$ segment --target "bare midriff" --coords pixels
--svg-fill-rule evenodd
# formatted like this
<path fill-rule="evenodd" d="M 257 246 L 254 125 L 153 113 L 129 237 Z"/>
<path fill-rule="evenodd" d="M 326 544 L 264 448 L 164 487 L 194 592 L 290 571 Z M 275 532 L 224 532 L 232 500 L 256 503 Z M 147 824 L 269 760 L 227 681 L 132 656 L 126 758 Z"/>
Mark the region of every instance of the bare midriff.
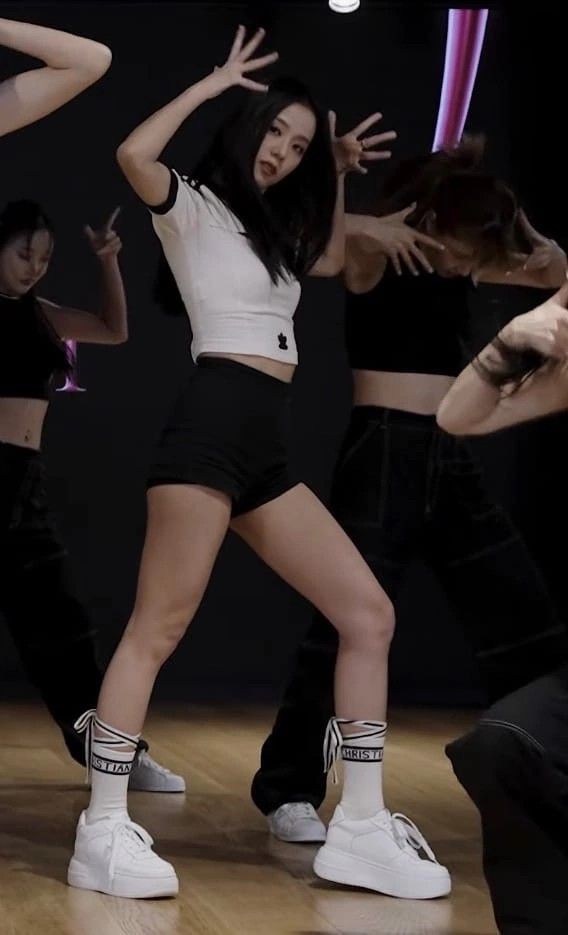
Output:
<path fill-rule="evenodd" d="M 442 400 L 455 380 L 455 377 L 447 375 L 359 370 L 353 370 L 353 406 L 374 406 L 400 410 L 425 415 L 435 415 Z"/>
<path fill-rule="evenodd" d="M 7 443 L 36 450 L 40 450 L 43 427 L 48 405 L 46 400 L 0 397 L 0 442 Z"/>

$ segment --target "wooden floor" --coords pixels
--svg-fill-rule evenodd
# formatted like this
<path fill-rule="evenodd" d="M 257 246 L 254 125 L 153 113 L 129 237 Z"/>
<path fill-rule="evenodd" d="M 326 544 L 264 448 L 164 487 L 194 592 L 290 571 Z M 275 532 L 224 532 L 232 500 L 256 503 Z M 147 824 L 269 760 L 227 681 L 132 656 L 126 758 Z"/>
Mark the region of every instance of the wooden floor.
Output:
<path fill-rule="evenodd" d="M 39 705 L 1 704 L 0 710 L 0 935 L 320 935 L 450 935 L 494 935 L 496 930 L 481 874 L 478 825 L 475 812 L 454 779 L 442 745 L 470 722 L 470 714 L 422 711 L 397 713 L 392 716 L 385 769 L 387 798 L 391 808 L 406 813 L 418 823 L 438 856 L 453 872 L 454 890 L 450 899 L 429 902 L 398 901 L 363 891 L 340 889 L 316 880 L 310 869 L 316 846 L 283 844 L 268 836 L 264 819 L 249 802 L 249 784 L 272 713 L 265 709 L 233 709 L 186 706 L 162 707 L 154 711 L 146 730 L 155 757 L 188 779 L 187 796 L 136 794 L 131 797 L 131 815 L 149 829 L 158 843 L 158 852 L 175 863 L 182 889 L 178 900 L 139 902 L 74 890 L 66 886 L 65 877 L 77 816 L 88 799 L 81 770 L 67 757 L 57 732 Z M 337 788 L 332 786 L 321 817 L 327 819 L 336 800 Z"/>

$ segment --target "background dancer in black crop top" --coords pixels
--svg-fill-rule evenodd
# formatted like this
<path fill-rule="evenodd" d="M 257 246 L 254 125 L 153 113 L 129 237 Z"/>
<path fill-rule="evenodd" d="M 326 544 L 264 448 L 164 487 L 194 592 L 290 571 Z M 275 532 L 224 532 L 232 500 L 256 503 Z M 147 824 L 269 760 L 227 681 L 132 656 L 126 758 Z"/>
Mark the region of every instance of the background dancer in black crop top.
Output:
<path fill-rule="evenodd" d="M 334 476 L 330 508 L 368 562 L 395 606 L 406 567 L 417 557 L 431 566 L 465 626 L 491 700 L 499 697 L 549 668 L 564 650 L 565 636 L 540 575 L 512 521 L 485 491 L 481 470 L 464 443 L 438 429 L 434 413 L 462 366 L 467 294 L 473 278 L 486 281 L 554 288 L 565 280 L 567 258 L 558 246 L 537 233 L 518 209 L 514 195 L 502 182 L 481 172 L 482 139 L 470 139 L 451 152 L 439 152 L 401 165 L 385 186 L 381 218 L 348 215 L 346 338 L 354 379 L 354 407 Z M 260 768 L 253 781 L 252 796 L 277 837 L 291 841 L 324 840 L 326 831 L 316 812 L 325 795 L 326 782 L 318 756 L 332 704 L 332 678 L 336 649 L 335 631 L 318 612 L 298 653 L 294 671 L 272 730 L 263 747 Z"/>
<path fill-rule="evenodd" d="M 101 231 L 86 230 L 100 265 L 102 293 L 100 315 L 60 307 L 35 296 L 35 288 L 48 269 L 54 244 L 52 228 L 41 208 L 34 202 L 9 203 L 0 215 L 0 611 L 8 626 L 29 679 L 38 688 L 50 712 L 61 729 L 70 753 L 79 762 L 84 764 L 84 742 L 73 726 L 77 719 L 95 704 L 103 677 L 97 662 L 93 629 L 83 606 L 77 599 L 70 584 L 67 556 L 50 517 L 40 445 L 52 379 L 69 368 L 63 337 L 87 343 L 118 344 L 127 339 L 126 302 L 117 258 L 121 245 L 110 221 Z M 185 782 L 154 762 L 147 753 L 147 744 L 142 743 L 132 776 L 132 787 L 148 791 L 183 791 Z"/>
<path fill-rule="evenodd" d="M 57 110 L 102 77 L 110 67 L 112 51 L 99 42 L 35 24 L 0 18 L 0 45 L 44 62 L 45 66 L 20 73 L 0 83 L 0 137 L 22 128 Z M 53 591 L 67 606 L 69 617 L 56 617 L 63 627 L 68 627 L 65 657 L 69 664 L 62 679 L 58 668 L 47 664 L 57 649 L 44 644 L 51 631 L 37 625 L 48 605 L 35 591 L 38 604 L 26 614 L 22 601 L 34 592 L 20 591 L 8 602 L 9 576 L 6 576 L 3 609 L 29 678 L 37 685 L 64 734 L 65 740 L 74 758 L 84 763 L 84 746 L 72 727 L 77 715 L 83 708 L 80 699 L 85 698 L 90 708 L 98 693 L 101 675 L 95 660 L 93 636 L 84 612 L 64 589 Z M 63 362 L 63 346 L 46 343 L 46 334 L 36 333 L 29 299 L 22 304 L 27 313 L 16 319 L 12 293 L 14 273 L 34 279 L 39 254 L 30 247 L 35 242 L 42 245 L 37 226 L 46 223 L 37 208 L 21 206 L 11 208 L 0 227 L 0 248 L 8 298 L 2 297 L 2 324 L 11 323 L 21 335 L 32 327 L 32 344 L 26 346 L 31 354 L 39 337 L 37 369 L 32 368 L 30 357 L 26 358 L 27 374 L 22 384 L 21 356 L 13 352 L 14 346 L 2 332 L 0 350 L 2 365 L 0 376 L 12 399 L 2 407 L 0 419 L 0 442 L 16 437 L 18 446 L 22 440 L 20 417 L 29 415 L 14 399 L 16 386 L 24 397 L 31 393 L 36 409 L 33 419 L 35 429 L 27 426 L 22 442 L 27 448 L 35 435 L 39 446 L 38 400 L 46 399 L 50 374 Z M 184 780 L 161 768 L 146 754 L 139 757 L 131 782 L 133 787 L 150 791 L 184 791 Z M 1 480 L 12 478 L 7 488 L 0 491 L 3 503 L 1 532 L 3 552 L 7 544 L 5 523 L 12 514 L 13 484 L 26 468 L 23 456 L 8 464 L 8 449 L 3 447 Z M 50 524 L 43 518 L 43 547 L 49 550 Z M 37 487 L 42 495 L 37 503 L 36 522 L 44 509 L 43 488 Z M 56 571 L 53 564 L 52 587 L 64 568 L 61 563 Z M 53 539 L 54 554 L 59 554 L 60 545 Z M 27 241 L 14 249 L 14 239 Z M 139 748 L 140 754 L 148 748 L 144 741 Z"/>
<path fill-rule="evenodd" d="M 92 727 L 92 792 L 89 807 L 80 817 L 68 878 L 70 885 L 121 896 L 153 897 L 177 894 L 178 882 L 174 868 L 151 850 L 152 839 L 128 818 L 127 775 L 158 671 L 183 636 L 200 603 L 228 529 L 232 528 L 269 566 L 326 614 L 340 632 L 336 682 L 337 719 L 330 719 L 326 761 L 329 769 L 342 749 L 345 762 L 343 794 L 326 847 L 318 852 L 313 869 L 322 877 L 402 897 L 431 898 L 448 894 L 451 881 L 414 825 L 386 809 L 382 794 L 381 763 L 386 727 L 386 664 L 393 620 L 389 600 L 346 535 L 315 496 L 290 475 L 287 450 L 289 389 L 297 360 L 293 324 L 302 275 L 337 275 L 344 261 L 343 185 L 346 172 L 364 169 L 363 160 L 385 158 L 373 150 L 395 134 L 364 135 L 379 118 L 375 115 L 344 136 L 335 136 L 335 121 L 317 106 L 306 87 L 295 79 L 278 79 L 267 88 L 249 75 L 275 58 L 271 55 L 250 60 L 263 38 L 262 29 L 247 43 L 241 26 L 226 63 L 196 83 L 136 128 L 118 150 L 118 160 L 129 182 L 147 206 L 192 324 L 192 354 L 198 360 L 162 433 L 148 483 L 148 523 L 134 610 L 105 677 Z M 225 124 L 187 182 L 161 162 L 162 153 L 174 133 L 197 107 L 236 84 L 256 92 Z"/>

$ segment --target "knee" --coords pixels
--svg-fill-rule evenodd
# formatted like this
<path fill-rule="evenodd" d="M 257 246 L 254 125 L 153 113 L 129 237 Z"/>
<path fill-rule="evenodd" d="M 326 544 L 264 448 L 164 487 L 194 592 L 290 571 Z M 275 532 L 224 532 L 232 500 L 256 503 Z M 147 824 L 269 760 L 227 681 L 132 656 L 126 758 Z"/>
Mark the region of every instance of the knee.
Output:
<path fill-rule="evenodd" d="M 382 657 L 388 653 L 394 633 L 395 623 L 395 612 L 392 603 L 386 594 L 378 587 L 358 596 L 358 602 L 349 615 L 349 619 L 346 626 L 340 630 L 342 640 L 376 657 Z"/>
<path fill-rule="evenodd" d="M 185 604 L 176 606 L 171 605 L 152 612 L 145 608 L 143 612 L 135 610 L 125 632 L 124 640 L 136 654 L 137 657 L 153 668 L 157 669 L 164 664 L 177 647 L 185 633 L 191 618 L 192 611 Z"/>

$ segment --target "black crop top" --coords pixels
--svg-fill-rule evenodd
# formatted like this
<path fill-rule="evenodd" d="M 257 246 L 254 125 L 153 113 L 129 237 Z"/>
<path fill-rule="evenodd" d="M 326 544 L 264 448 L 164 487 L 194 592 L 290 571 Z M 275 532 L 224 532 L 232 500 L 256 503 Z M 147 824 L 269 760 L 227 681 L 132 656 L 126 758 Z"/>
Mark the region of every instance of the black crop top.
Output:
<path fill-rule="evenodd" d="M 417 276 L 404 272 L 400 277 L 389 264 L 380 282 L 369 292 L 362 294 L 347 293 L 346 308 L 346 342 L 350 365 L 354 369 L 377 371 L 436 374 L 457 376 L 464 364 L 461 338 L 466 325 L 468 313 L 468 293 L 472 286 L 471 279 L 464 277 L 447 278 L 424 272 Z"/>
<path fill-rule="evenodd" d="M 55 374 L 69 371 L 69 363 L 64 344 L 59 338 L 44 315 L 39 303 L 34 297 L 10 298 L 0 294 L 0 397 L 47 400 L 51 381 Z"/>

